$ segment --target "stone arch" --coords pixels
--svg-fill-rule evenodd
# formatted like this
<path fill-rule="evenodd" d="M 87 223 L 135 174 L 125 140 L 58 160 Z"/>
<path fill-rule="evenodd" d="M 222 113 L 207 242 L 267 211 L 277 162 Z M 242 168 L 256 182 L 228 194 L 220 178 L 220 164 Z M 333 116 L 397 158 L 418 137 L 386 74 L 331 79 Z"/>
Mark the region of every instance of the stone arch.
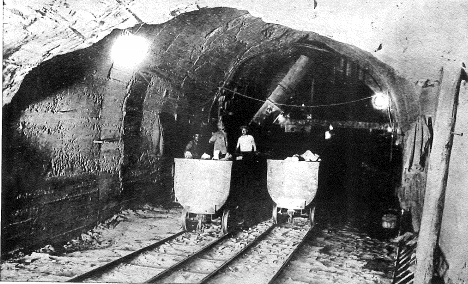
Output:
<path fill-rule="evenodd" d="M 365 85 L 375 93 L 380 92 L 388 95 L 391 100 L 391 104 L 390 109 L 393 122 L 399 131 L 403 132 L 409 129 L 411 123 L 415 121 L 420 114 L 419 99 L 415 89 L 413 85 L 403 77 L 397 75 L 391 67 L 381 62 L 370 54 L 355 47 L 326 38 L 316 34 L 309 33 L 303 38 L 313 38 L 310 44 L 301 44 L 300 41 L 292 44 L 288 47 L 279 48 L 272 50 L 252 52 L 248 57 L 243 58 L 234 64 L 224 78 L 222 86 L 230 85 L 235 80 L 238 74 L 249 62 L 253 62 L 262 56 L 270 54 L 279 54 L 279 56 L 290 56 L 294 53 L 293 46 L 300 46 L 321 52 L 325 52 L 331 54 L 331 58 L 345 59 L 349 63 L 357 65 L 358 70 L 364 74 L 359 79 Z M 219 91 L 217 97 L 222 93 Z"/>

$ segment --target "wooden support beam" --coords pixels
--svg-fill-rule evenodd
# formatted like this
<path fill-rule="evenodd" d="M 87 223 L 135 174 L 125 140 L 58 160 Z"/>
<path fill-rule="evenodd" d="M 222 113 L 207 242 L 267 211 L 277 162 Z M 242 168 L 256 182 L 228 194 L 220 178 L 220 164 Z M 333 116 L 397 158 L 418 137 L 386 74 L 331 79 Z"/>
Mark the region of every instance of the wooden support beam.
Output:
<path fill-rule="evenodd" d="M 436 247 L 441 226 L 442 215 L 444 207 L 445 196 L 453 138 L 453 133 L 456 120 L 456 116 L 461 76 L 462 71 L 461 67 L 453 67 L 443 69 L 442 82 L 439 95 L 434 127 L 434 136 L 432 150 L 430 157 L 426 186 L 422 219 L 420 228 L 416 253 L 416 260 L 417 264 L 414 279 L 414 284 L 430 284 L 433 276 L 434 268 L 434 252 Z"/>
<path fill-rule="evenodd" d="M 295 95 L 295 89 L 298 84 L 303 78 L 307 72 L 308 68 L 312 62 L 310 58 L 304 55 L 301 55 L 282 80 L 257 112 L 252 118 L 251 123 L 254 123 L 260 126 L 268 116 L 276 114 L 277 115 L 282 111 L 276 104 L 286 103 L 290 96 Z"/>

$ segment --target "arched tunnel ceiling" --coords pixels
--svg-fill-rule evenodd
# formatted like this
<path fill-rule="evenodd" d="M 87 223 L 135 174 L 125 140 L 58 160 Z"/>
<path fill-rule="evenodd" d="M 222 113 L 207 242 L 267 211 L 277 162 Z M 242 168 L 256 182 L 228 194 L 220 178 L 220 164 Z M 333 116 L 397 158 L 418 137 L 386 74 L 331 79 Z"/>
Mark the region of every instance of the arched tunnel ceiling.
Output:
<path fill-rule="evenodd" d="M 287 97 L 285 104 L 277 103 L 284 115 L 294 115 L 303 119 L 308 116 L 317 119 L 333 121 L 344 120 L 367 122 L 388 123 L 388 114 L 386 110 L 380 111 L 372 107 L 370 96 L 384 91 L 383 86 L 379 86 L 368 73 L 353 61 L 348 61 L 339 53 L 335 52 L 319 42 L 308 42 L 302 39 L 298 43 L 294 43 L 286 49 L 263 52 L 251 58 L 246 59 L 236 70 L 234 74 L 229 74 L 228 78 L 222 88 L 223 94 L 229 97 L 241 96 L 245 102 L 250 101 L 250 107 L 257 111 L 259 107 L 257 104 L 273 93 L 278 86 L 285 88 L 283 80 L 290 69 L 301 56 L 306 56 L 311 63 L 307 67 L 303 77 L 295 87 L 286 91 Z M 250 117 L 254 114 L 246 114 Z"/>
<path fill-rule="evenodd" d="M 395 3 L 390 3 L 383 1 L 358 6 L 340 5 L 335 0 L 328 3 L 320 2 L 316 5 L 309 1 L 299 1 L 293 5 L 284 1 L 269 2 L 265 1 L 224 1 L 220 3 L 216 1 L 180 1 L 160 2 L 144 0 L 112 1 L 39 1 L 29 3 L 18 1 L 4 1 L 3 104 L 7 104 L 17 91 L 25 75 L 34 67 L 55 56 L 90 46 L 106 36 L 113 30 L 139 26 L 144 23 L 151 24 L 159 24 L 185 12 L 220 6 L 242 9 L 255 16 L 261 16 L 263 20 L 302 30 L 308 30 L 307 34 L 324 43 L 345 56 L 357 61 L 372 72 L 377 82 L 390 92 L 396 102 L 397 115 L 401 121 L 412 120 L 417 112 L 416 98 L 412 97 L 412 87 L 401 75 L 413 80 L 421 78 L 438 78 L 438 70 L 445 61 L 459 61 L 464 58 L 458 48 L 451 45 L 443 50 L 439 47 L 434 48 L 430 45 L 434 40 L 426 44 L 418 34 L 420 48 L 416 50 L 411 49 L 412 45 L 408 42 L 403 53 L 399 50 L 381 46 L 385 38 L 394 48 L 402 35 L 391 34 L 383 37 L 389 26 L 395 27 L 395 22 L 415 13 L 411 10 L 418 3 L 400 4 L 399 8 L 394 7 Z M 460 22 L 465 23 L 453 9 L 447 9 L 445 15 L 457 19 L 457 25 L 451 27 L 451 31 L 460 27 Z M 427 20 L 424 15 L 435 15 L 432 9 L 426 4 L 419 8 L 424 14 L 418 17 Z M 249 53 L 254 53 L 254 49 L 239 50 L 238 60 L 248 57 Z M 412 36 L 425 24 L 414 27 L 411 19 L 404 22 L 412 28 Z M 390 12 L 396 12 L 397 19 L 389 20 Z M 375 58 L 390 63 L 396 72 Z M 361 49 L 332 40 L 331 38 L 355 45 Z M 467 41 L 460 36 L 460 47 Z M 217 32 L 216 28 L 211 34 L 206 34 L 208 38 Z M 408 56 L 420 64 L 409 62 Z M 376 27 L 369 30 L 369 22 Z M 433 21 L 432 25 L 437 26 L 437 18 Z M 405 52 L 410 55 L 399 58 Z M 326 36 L 321 36 L 311 31 L 318 32 Z M 445 40 L 449 35 L 441 34 Z M 436 58 L 436 62 L 427 62 Z"/>

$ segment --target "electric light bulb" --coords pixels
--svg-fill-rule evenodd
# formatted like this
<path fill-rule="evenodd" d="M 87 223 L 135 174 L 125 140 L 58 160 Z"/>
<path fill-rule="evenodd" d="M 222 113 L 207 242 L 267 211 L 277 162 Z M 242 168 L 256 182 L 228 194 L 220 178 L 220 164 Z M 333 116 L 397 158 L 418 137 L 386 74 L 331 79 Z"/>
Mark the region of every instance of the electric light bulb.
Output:
<path fill-rule="evenodd" d="M 130 34 L 126 34 L 128 35 L 123 35 L 116 39 L 113 46 L 111 51 L 111 55 L 114 61 L 114 64 L 127 67 L 133 67 L 137 65 L 142 62 L 146 55 L 148 51 L 149 47 L 149 42 L 143 37 Z"/>
<path fill-rule="evenodd" d="M 390 101 L 388 96 L 382 93 L 376 93 L 372 98 L 372 103 L 373 107 L 379 110 L 384 110 L 388 108 L 389 106 Z"/>

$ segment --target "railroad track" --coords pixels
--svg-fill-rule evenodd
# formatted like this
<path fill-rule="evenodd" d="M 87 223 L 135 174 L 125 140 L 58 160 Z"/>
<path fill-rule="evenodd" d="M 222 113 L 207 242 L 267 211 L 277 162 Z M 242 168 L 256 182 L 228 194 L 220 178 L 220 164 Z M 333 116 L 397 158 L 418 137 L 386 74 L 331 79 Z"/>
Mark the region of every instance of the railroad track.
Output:
<path fill-rule="evenodd" d="M 69 280 L 69 282 L 107 282 L 148 283 L 230 283 L 234 282 L 257 283 L 273 283 L 276 278 L 286 266 L 312 230 L 307 222 L 292 224 L 275 225 L 271 220 L 259 224 L 248 230 L 236 230 L 226 234 L 209 234 L 201 232 L 189 232 L 183 231 L 84 274 Z"/>

